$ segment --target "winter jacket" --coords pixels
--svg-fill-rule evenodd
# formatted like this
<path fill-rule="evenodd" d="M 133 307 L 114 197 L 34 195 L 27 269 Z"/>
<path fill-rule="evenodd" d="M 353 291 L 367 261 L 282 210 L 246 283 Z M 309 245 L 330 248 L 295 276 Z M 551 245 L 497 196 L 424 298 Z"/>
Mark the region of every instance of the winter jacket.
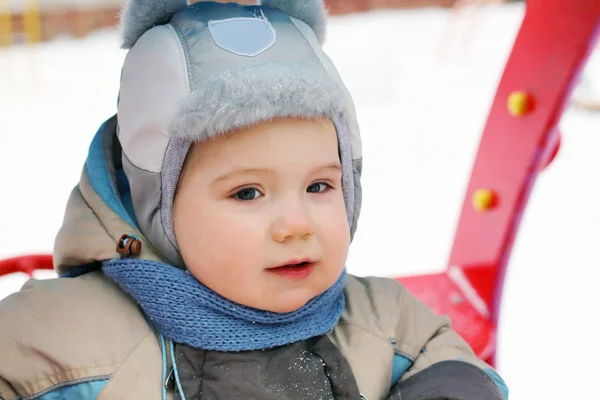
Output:
<path fill-rule="evenodd" d="M 120 169 L 120 151 L 113 118 L 105 123 L 94 139 L 80 182 L 71 193 L 62 227 L 56 239 L 54 260 L 60 279 L 27 281 L 22 290 L 0 301 L 0 400 L 29 399 L 120 399 L 160 400 L 165 398 L 210 399 L 312 399 L 425 400 L 429 399 L 496 400 L 506 399 L 506 386 L 490 366 L 478 359 L 463 339 L 453 331 L 447 317 L 436 315 L 393 279 L 347 277 L 345 309 L 339 323 L 330 334 L 280 348 L 253 352 L 229 353 L 210 352 L 170 342 L 154 329 L 132 298 L 101 272 L 100 261 L 117 258 L 116 243 L 123 234 L 136 235 L 142 243 L 140 259 L 163 261 L 131 221 L 127 203 L 127 187 Z M 300 360 L 307 368 L 293 368 Z"/>

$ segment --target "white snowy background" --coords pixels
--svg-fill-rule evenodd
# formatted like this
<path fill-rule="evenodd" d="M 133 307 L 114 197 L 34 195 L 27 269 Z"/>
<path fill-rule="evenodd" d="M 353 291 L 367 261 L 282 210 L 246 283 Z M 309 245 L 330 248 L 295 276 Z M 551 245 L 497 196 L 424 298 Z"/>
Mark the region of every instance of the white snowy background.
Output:
<path fill-rule="evenodd" d="M 486 7 L 458 15 L 439 9 L 375 12 L 331 19 L 326 50 L 337 65 L 355 99 L 364 141 L 363 210 L 348 263 L 350 271 L 359 275 L 395 276 L 440 271 L 445 267 L 470 169 L 487 113 L 525 10 L 520 4 Z M 597 288 L 600 275 L 600 113 L 570 108 L 561 120 L 562 148 L 554 163 L 540 175 L 527 208 L 509 266 L 499 331 L 498 368 L 510 387 L 512 400 L 549 399 L 600 399 L 600 355 Z M 51 251 L 70 190 L 77 183 L 90 140 L 101 123 L 115 112 L 120 69 L 124 56 L 116 30 L 105 30 L 78 41 L 67 38 L 36 46 L 19 46 L 0 50 L 0 259 L 25 254 Z M 600 59 L 596 51 L 585 71 L 580 94 L 600 93 Z M 14 275 L 0 280 L 0 299 L 19 288 L 26 277 Z"/>

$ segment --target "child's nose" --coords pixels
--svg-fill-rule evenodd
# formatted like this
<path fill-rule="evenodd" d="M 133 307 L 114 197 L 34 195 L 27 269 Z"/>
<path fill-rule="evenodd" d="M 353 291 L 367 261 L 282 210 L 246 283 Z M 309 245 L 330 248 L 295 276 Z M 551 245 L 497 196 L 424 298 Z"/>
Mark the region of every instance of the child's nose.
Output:
<path fill-rule="evenodd" d="M 283 210 L 282 210 L 279 216 L 272 225 L 271 234 L 274 240 L 278 242 L 283 242 L 295 239 L 307 239 L 311 237 L 314 232 L 310 216 L 306 208 L 301 205 L 294 206 L 290 205 Z"/>

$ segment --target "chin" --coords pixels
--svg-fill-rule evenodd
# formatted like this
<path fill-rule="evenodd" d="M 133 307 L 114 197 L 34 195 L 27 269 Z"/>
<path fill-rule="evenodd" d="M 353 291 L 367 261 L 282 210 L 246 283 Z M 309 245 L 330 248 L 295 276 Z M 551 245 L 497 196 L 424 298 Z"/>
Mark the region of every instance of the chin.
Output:
<path fill-rule="evenodd" d="M 304 299 L 288 299 L 284 300 L 274 301 L 265 309 L 272 312 L 277 313 L 288 313 L 296 311 L 304 306 L 311 298 L 306 298 Z"/>

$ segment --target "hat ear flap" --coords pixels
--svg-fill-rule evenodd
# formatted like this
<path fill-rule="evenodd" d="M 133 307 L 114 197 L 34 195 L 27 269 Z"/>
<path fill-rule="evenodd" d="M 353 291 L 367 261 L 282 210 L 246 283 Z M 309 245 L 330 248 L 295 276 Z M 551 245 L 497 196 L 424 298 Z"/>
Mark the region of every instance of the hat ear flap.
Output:
<path fill-rule="evenodd" d="M 187 5 L 187 0 L 129 0 L 125 5 L 120 16 L 120 26 L 122 34 L 122 47 L 126 49 L 133 47 L 140 37 L 147 31 L 156 26 L 168 23 L 172 16 Z"/>
<path fill-rule="evenodd" d="M 323 44 L 325 40 L 327 20 L 327 11 L 323 0 L 262 0 L 261 5 L 279 9 L 287 14 L 291 17 L 301 20 L 311 27 L 320 43 Z"/>

